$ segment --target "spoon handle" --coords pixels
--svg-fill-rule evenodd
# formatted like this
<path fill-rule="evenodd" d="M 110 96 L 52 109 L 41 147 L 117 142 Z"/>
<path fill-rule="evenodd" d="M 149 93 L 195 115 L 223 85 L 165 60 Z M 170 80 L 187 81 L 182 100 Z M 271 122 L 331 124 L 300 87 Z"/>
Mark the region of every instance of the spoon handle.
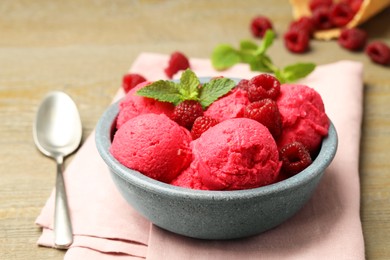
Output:
<path fill-rule="evenodd" d="M 55 202 L 54 225 L 54 243 L 56 248 L 64 249 L 71 245 L 73 241 L 72 227 L 68 208 L 67 199 L 64 180 L 63 175 L 63 156 L 56 156 L 57 169 L 56 184 Z"/>

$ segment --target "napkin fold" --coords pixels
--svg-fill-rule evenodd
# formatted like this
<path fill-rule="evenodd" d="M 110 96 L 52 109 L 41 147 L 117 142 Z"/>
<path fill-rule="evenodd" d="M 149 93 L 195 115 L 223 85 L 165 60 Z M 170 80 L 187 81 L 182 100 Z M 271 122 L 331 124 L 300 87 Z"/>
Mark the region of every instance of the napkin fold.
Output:
<path fill-rule="evenodd" d="M 262 234 L 247 238 L 224 241 L 199 240 L 178 235 L 162 229 L 152 224 L 140 215 L 122 198 L 112 181 L 108 169 L 98 154 L 94 140 L 94 132 L 89 136 L 64 172 L 71 218 L 73 224 L 74 242 L 64 255 L 66 260 L 82 259 L 213 259 L 364 259 L 364 244 L 360 218 L 359 161 L 359 148 L 361 131 L 363 82 L 362 77 L 363 67 L 361 63 L 349 61 L 342 61 L 334 63 L 318 66 L 313 73 L 300 82 L 314 88 L 322 95 L 327 113 L 337 129 L 339 138 L 339 147 L 335 157 L 309 202 L 293 217 L 281 225 Z M 129 71 L 142 74 L 149 80 L 167 79 L 163 70 L 170 56 L 151 53 L 141 53 Z M 237 65 L 228 70 L 220 72 L 214 70 L 209 60 L 192 58 L 190 62 L 192 70 L 200 77 L 221 76 L 239 78 L 250 78 L 259 73 L 250 71 L 248 66 L 244 64 Z M 40 246 L 53 247 L 54 190 L 35 222 L 42 228 L 42 234 L 37 242 Z M 124 95 L 121 88 L 113 99 L 116 100 Z"/>

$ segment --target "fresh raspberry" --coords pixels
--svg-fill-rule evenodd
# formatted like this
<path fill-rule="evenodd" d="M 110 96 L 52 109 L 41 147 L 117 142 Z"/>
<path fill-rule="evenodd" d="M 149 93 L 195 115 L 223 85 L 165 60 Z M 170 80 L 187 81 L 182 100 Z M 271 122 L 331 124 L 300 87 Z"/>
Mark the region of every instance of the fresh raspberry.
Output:
<path fill-rule="evenodd" d="M 329 8 L 333 3 L 333 1 L 331 0 L 310 0 L 309 5 L 310 10 L 313 12 L 317 9 L 320 8 L 324 8 L 322 7 Z"/>
<path fill-rule="evenodd" d="M 310 165 L 312 161 L 310 154 L 306 147 L 300 142 L 293 142 L 283 147 L 280 151 L 280 156 L 282 163 L 282 171 L 288 175 L 288 176 L 292 176 L 300 172 Z"/>
<path fill-rule="evenodd" d="M 352 28 L 348 29 L 343 29 L 338 39 L 338 41 L 339 45 L 345 48 L 353 51 L 357 51 L 363 49 L 367 41 L 367 33 L 364 31 L 360 29 L 356 28 Z"/>
<path fill-rule="evenodd" d="M 295 30 L 290 30 L 284 34 L 284 43 L 287 49 L 292 52 L 297 53 L 301 53 L 306 52 L 309 48 L 309 42 L 310 38 L 308 33 L 306 31 L 300 30 L 301 31 Z"/>
<path fill-rule="evenodd" d="M 273 28 L 271 21 L 266 17 L 264 16 L 258 16 L 254 18 L 253 18 L 251 22 L 250 28 L 253 36 L 257 38 L 262 38 L 267 30 L 270 29 L 272 30 Z"/>
<path fill-rule="evenodd" d="M 307 32 L 310 37 L 312 36 L 315 30 L 315 26 L 314 22 L 311 17 L 304 16 L 295 21 L 291 22 L 289 27 L 289 31 L 303 31 Z"/>
<path fill-rule="evenodd" d="M 276 139 L 281 135 L 282 129 L 282 125 L 281 116 L 277 104 L 274 100 L 267 98 L 268 99 L 263 99 L 259 101 L 254 102 L 247 105 L 244 111 L 244 117 L 252 119 L 257 121 L 267 127 L 271 134 Z"/>
<path fill-rule="evenodd" d="M 365 53 L 368 55 L 373 62 L 383 65 L 389 65 L 390 63 L 390 48 L 384 43 L 379 41 L 375 41 L 368 44 L 365 49 Z"/>
<path fill-rule="evenodd" d="M 185 127 L 190 130 L 196 118 L 202 116 L 203 114 L 203 109 L 201 105 L 198 101 L 192 100 L 185 100 L 177 105 L 174 109 L 173 114 L 173 120 L 183 127 Z"/>
<path fill-rule="evenodd" d="M 362 4 L 363 0 L 342 0 L 341 2 L 348 4 L 352 10 L 355 15 L 358 11 L 359 11 Z"/>
<path fill-rule="evenodd" d="M 164 69 L 165 74 L 171 79 L 174 77 L 172 76 L 178 72 L 178 71 L 183 70 L 190 68 L 190 64 L 188 59 L 183 53 L 179 52 L 175 52 L 173 53 L 172 53 L 169 60 L 168 65 L 169 66 Z"/>
<path fill-rule="evenodd" d="M 127 93 L 130 92 L 129 91 L 140 83 L 141 83 L 147 80 L 142 76 L 142 75 L 134 73 L 128 73 L 123 76 L 122 83 L 122 87 L 126 94 Z"/>
<path fill-rule="evenodd" d="M 248 95 L 248 97 L 251 102 L 258 101 L 262 99 L 269 98 L 275 100 L 278 96 L 280 92 L 280 83 L 277 78 L 268 74 L 261 74 L 256 76 L 255 76 L 249 80 Z"/>
<path fill-rule="evenodd" d="M 329 11 L 330 19 L 333 25 L 337 27 L 342 27 L 348 24 L 352 19 L 354 15 L 354 13 L 349 5 L 345 3 L 340 2 L 333 5 L 332 6 Z"/>
<path fill-rule="evenodd" d="M 201 116 L 196 118 L 191 129 L 191 134 L 194 140 L 200 137 L 202 133 L 203 133 L 210 128 L 218 123 L 219 122 L 215 119 L 211 117 L 207 116 Z"/>
<path fill-rule="evenodd" d="M 245 79 L 243 79 L 239 81 L 236 87 L 243 90 L 248 91 L 249 87 L 249 80 Z"/>
<path fill-rule="evenodd" d="M 315 25 L 316 29 L 320 30 L 324 30 L 329 29 L 333 27 L 333 24 L 331 20 L 330 13 L 330 9 L 325 7 L 318 7 L 320 8 L 315 9 L 312 14 L 312 18 Z"/>

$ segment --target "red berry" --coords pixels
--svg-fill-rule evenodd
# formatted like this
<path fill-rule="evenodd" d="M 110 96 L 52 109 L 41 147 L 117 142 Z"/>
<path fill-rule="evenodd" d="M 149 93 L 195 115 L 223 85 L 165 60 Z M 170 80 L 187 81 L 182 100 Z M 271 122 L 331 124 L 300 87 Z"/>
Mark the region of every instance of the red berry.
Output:
<path fill-rule="evenodd" d="M 310 39 L 309 35 L 306 31 L 300 30 L 290 30 L 284 34 L 284 41 L 286 48 L 292 52 L 297 53 L 301 53 L 306 52 L 309 48 L 309 39 Z"/>
<path fill-rule="evenodd" d="M 365 50 L 365 52 L 370 58 L 373 62 L 383 65 L 387 65 L 390 64 L 390 48 L 385 43 L 378 41 L 374 42 L 372 42 L 368 44 Z"/>
<path fill-rule="evenodd" d="M 215 119 L 211 117 L 207 116 L 201 116 L 197 118 L 196 118 L 191 129 L 191 134 L 194 140 L 198 138 L 207 130 L 218 123 L 219 122 Z"/>
<path fill-rule="evenodd" d="M 282 171 L 288 175 L 288 176 L 292 176 L 302 171 L 312 163 L 312 160 L 309 152 L 305 146 L 299 142 L 293 142 L 283 147 L 280 151 L 280 156 L 282 163 Z"/>
<path fill-rule="evenodd" d="M 258 38 L 262 38 L 267 30 L 273 28 L 271 21 L 266 17 L 264 16 L 258 16 L 253 19 L 252 20 L 250 28 L 253 36 Z"/>
<path fill-rule="evenodd" d="M 342 27 L 348 24 L 352 19 L 354 15 L 354 13 L 349 5 L 345 3 L 340 2 L 333 5 L 330 9 L 329 13 L 332 24 L 337 27 Z"/>
<path fill-rule="evenodd" d="M 343 47 L 350 50 L 355 51 L 363 49 L 367 41 L 367 33 L 364 31 L 360 29 L 356 28 L 352 28 L 350 29 L 343 29 L 338 39 L 338 43 Z"/>
<path fill-rule="evenodd" d="M 126 93 L 130 92 L 129 91 L 140 83 L 141 83 L 147 80 L 142 76 L 140 74 L 132 73 L 128 73 L 123 76 L 122 83 L 122 87 L 125 92 Z"/>
<path fill-rule="evenodd" d="M 173 114 L 173 120 L 179 124 L 180 125 L 187 128 L 187 129 L 191 129 L 192 126 L 196 118 L 197 118 L 203 115 L 203 109 L 201 105 L 198 101 L 192 100 L 185 100 L 177 105 L 174 109 Z"/>
<path fill-rule="evenodd" d="M 354 13 L 356 14 L 359 10 L 362 4 L 363 0 L 342 0 L 341 2 L 348 4 Z"/>
<path fill-rule="evenodd" d="M 268 74 L 260 74 L 250 79 L 248 85 L 249 85 L 248 90 L 248 97 L 251 102 L 258 101 L 262 99 L 269 98 L 275 100 L 279 96 L 280 90 L 280 83 L 277 78 Z"/>
<path fill-rule="evenodd" d="M 249 80 L 245 79 L 243 79 L 239 81 L 236 87 L 243 90 L 248 91 L 249 87 Z"/>
<path fill-rule="evenodd" d="M 312 16 L 313 21 L 316 27 L 316 29 L 320 30 L 324 30 L 332 28 L 333 26 L 330 15 L 330 12 L 329 8 L 323 7 L 319 7 L 313 11 Z"/>
<path fill-rule="evenodd" d="M 267 127 L 270 132 L 276 140 L 281 135 L 282 129 L 282 122 L 280 113 L 277 105 L 275 101 L 271 99 L 267 98 L 262 100 L 251 103 L 247 105 L 244 111 L 244 117 L 252 119 L 257 121 Z"/>
<path fill-rule="evenodd" d="M 333 1 L 331 0 L 310 0 L 309 5 L 310 10 L 313 12 L 317 9 L 323 7 L 329 8 L 333 3 Z"/>
<path fill-rule="evenodd" d="M 168 65 L 164 70 L 166 74 L 169 78 L 173 78 L 173 75 L 177 73 L 178 71 L 188 69 L 186 68 L 190 68 L 190 64 L 188 59 L 183 53 L 179 52 L 176 52 L 172 53 L 169 60 Z"/>
<path fill-rule="evenodd" d="M 311 17 L 305 17 L 302 17 L 297 20 L 292 22 L 289 27 L 289 31 L 303 31 L 307 32 L 310 37 L 312 36 L 315 30 L 315 25 Z"/>

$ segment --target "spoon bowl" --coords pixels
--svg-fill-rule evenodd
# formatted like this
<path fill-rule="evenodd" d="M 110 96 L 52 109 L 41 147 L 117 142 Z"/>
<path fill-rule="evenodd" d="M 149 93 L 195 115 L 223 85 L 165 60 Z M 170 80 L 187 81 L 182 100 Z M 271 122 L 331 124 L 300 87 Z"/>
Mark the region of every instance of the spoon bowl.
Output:
<path fill-rule="evenodd" d="M 39 106 L 33 127 L 33 137 L 36 145 L 41 152 L 47 156 L 56 160 L 57 168 L 55 206 L 54 227 L 55 238 L 54 243 L 55 247 L 60 248 L 66 248 L 73 243 L 73 239 L 72 230 L 67 203 L 65 185 L 63 177 L 63 164 L 64 158 L 75 151 L 80 144 L 82 135 L 82 125 L 77 107 L 71 98 L 65 93 L 58 91 L 53 91 L 45 97 Z"/>

